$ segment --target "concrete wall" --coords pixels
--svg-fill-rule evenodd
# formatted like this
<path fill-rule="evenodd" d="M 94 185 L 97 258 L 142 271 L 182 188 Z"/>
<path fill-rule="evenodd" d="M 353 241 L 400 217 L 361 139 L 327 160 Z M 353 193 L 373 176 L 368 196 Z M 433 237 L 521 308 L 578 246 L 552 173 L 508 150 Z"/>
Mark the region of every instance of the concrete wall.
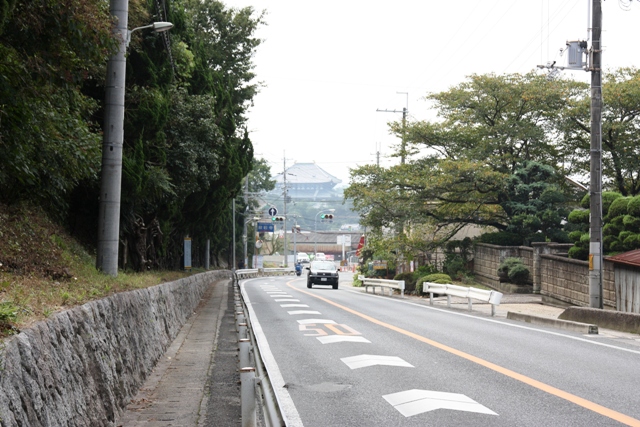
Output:
<path fill-rule="evenodd" d="M 500 288 L 500 279 L 497 273 L 498 267 L 503 260 L 510 257 L 517 257 L 522 259 L 524 263 L 531 272 L 533 271 L 533 250 L 531 247 L 519 246 L 502 246 L 480 243 L 475 245 L 474 260 L 474 274 L 479 282 L 496 288 Z"/>
<path fill-rule="evenodd" d="M 58 313 L 0 344 L 0 426 L 113 426 L 114 421 L 140 386 L 196 307 L 210 284 L 218 280 L 231 277 L 229 271 L 211 271 L 153 287 L 118 294 Z"/>

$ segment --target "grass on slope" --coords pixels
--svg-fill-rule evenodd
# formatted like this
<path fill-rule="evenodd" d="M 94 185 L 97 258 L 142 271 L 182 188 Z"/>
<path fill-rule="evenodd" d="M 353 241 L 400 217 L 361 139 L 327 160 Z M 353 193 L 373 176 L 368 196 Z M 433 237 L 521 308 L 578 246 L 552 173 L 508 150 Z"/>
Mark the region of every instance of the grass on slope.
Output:
<path fill-rule="evenodd" d="M 115 278 L 100 273 L 95 267 L 95 255 L 90 253 L 66 233 L 63 228 L 51 221 L 40 211 L 23 205 L 8 207 L 0 204 L 0 338 L 16 333 L 37 321 L 47 318 L 56 312 L 119 292 L 148 287 L 183 277 L 193 273 L 174 271 L 155 271 L 143 273 L 122 272 Z"/>

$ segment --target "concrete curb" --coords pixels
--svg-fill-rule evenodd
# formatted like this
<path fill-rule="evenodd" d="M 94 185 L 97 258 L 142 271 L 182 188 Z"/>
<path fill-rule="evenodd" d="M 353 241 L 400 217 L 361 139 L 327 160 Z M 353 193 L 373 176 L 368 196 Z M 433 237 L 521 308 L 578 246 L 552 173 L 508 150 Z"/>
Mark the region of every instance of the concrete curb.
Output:
<path fill-rule="evenodd" d="M 527 323 L 549 326 L 574 332 L 585 334 L 598 334 L 598 326 L 596 325 L 570 321 L 534 316 L 520 313 L 508 312 L 507 315 L 507 319 L 526 322 Z"/>

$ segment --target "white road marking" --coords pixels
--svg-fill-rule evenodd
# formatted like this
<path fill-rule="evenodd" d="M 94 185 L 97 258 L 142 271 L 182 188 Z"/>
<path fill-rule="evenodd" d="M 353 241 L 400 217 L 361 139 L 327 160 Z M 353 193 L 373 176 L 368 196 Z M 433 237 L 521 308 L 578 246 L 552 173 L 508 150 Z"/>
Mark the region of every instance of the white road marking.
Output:
<path fill-rule="evenodd" d="M 288 314 L 292 315 L 309 314 L 322 314 L 318 311 L 308 310 L 296 310 L 292 311 L 288 311 Z M 276 300 L 279 301 L 281 300 Z"/>
<path fill-rule="evenodd" d="M 300 300 L 298 299 L 276 299 L 273 301 L 278 302 L 300 302 Z"/>
<path fill-rule="evenodd" d="M 382 397 L 403 415 L 407 417 L 439 409 L 445 409 L 494 415 L 498 414 L 462 394 L 413 389 L 406 391 L 385 395 Z"/>
<path fill-rule="evenodd" d="M 281 304 L 280 306 L 284 308 L 297 307 L 309 307 L 308 305 L 304 304 Z"/>
<path fill-rule="evenodd" d="M 281 291 L 277 291 L 273 290 L 275 291 L 266 291 L 267 294 L 287 294 L 287 292 Z"/>
<path fill-rule="evenodd" d="M 342 361 L 351 369 L 355 369 L 372 366 L 381 365 L 407 367 L 415 367 L 399 357 L 394 356 L 368 355 L 363 355 L 341 358 Z"/>
<path fill-rule="evenodd" d="M 323 344 L 329 344 L 343 342 L 353 342 L 368 343 L 372 343 L 365 338 L 361 336 L 354 336 L 336 335 L 327 336 L 318 337 L 316 338 Z"/>
<path fill-rule="evenodd" d="M 293 296 L 292 295 L 284 294 L 279 294 L 277 295 L 269 295 L 273 298 L 279 298 L 284 297 L 293 298 Z"/>
<path fill-rule="evenodd" d="M 326 319 L 302 319 L 296 321 L 300 324 L 336 324 L 336 322 L 332 320 Z"/>

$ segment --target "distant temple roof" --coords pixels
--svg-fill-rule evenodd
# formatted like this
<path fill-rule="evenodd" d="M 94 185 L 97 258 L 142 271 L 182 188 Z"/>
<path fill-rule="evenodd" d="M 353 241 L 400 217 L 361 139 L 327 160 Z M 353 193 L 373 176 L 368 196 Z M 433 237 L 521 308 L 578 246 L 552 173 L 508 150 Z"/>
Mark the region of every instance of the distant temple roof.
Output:
<path fill-rule="evenodd" d="M 342 182 L 341 180 L 323 170 L 314 163 L 297 163 L 286 169 L 287 175 L 286 180 L 288 185 L 291 184 L 331 184 L 332 187 Z M 278 186 L 282 186 L 283 182 L 283 173 L 273 176 Z"/>

